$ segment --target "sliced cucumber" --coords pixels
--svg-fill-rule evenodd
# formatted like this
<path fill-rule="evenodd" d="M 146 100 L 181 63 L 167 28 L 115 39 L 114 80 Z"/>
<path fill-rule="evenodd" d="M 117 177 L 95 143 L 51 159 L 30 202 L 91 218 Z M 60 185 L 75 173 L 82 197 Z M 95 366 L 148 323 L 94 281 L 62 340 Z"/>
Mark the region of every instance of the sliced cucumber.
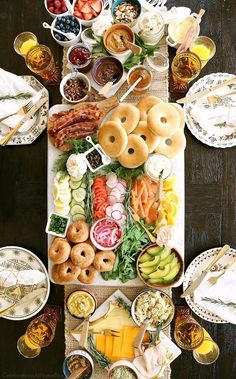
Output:
<path fill-rule="evenodd" d="M 85 212 L 84 208 L 81 207 L 81 205 L 75 205 L 71 208 L 71 212 L 70 212 L 72 216 L 78 213 L 83 214 L 84 216 Z"/>
<path fill-rule="evenodd" d="M 86 192 L 84 188 L 80 188 L 73 190 L 72 193 L 73 198 L 78 202 L 80 202 L 84 200 L 86 196 Z"/>
<path fill-rule="evenodd" d="M 76 215 L 75 213 L 72 217 L 73 222 L 74 221 L 81 220 L 86 221 L 86 219 L 85 215 L 78 213 Z"/>
<path fill-rule="evenodd" d="M 85 182 L 81 182 L 81 183 L 80 187 L 85 189 L 87 186 Z"/>
<path fill-rule="evenodd" d="M 81 184 L 81 181 L 74 181 L 70 180 L 69 185 L 70 183 L 70 188 L 73 190 L 79 188 Z"/>

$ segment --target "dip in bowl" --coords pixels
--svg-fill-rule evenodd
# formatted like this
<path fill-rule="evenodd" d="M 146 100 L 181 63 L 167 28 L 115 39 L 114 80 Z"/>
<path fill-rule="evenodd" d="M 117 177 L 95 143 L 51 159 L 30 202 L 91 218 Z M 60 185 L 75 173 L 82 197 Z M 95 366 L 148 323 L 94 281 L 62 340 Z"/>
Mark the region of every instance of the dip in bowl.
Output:
<path fill-rule="evenodd" d="M 117 58 L 113 57 L 104 57 L 97 59 L 93 67 L 92 72 L 92 77 L 95 82 L 100 85 L 103 86 L 108 82 L 113 82 L 113 85 L 117 84 L 121 79 L 123 75 L 123 67 L 121 63 Z"/>
<path fill-rule="evenodd" d="M 125 40 L 134 43 L 135 41 L 135 37 L 133 32 L 129 26 L 122 24 L 116 24 L 110 27 L 104 34 L 103 39 L 104 45 L 107 51 L 112 55 L 118 56 L 119 57 L 126 56 L 130 51 L 125 44 Z"/>

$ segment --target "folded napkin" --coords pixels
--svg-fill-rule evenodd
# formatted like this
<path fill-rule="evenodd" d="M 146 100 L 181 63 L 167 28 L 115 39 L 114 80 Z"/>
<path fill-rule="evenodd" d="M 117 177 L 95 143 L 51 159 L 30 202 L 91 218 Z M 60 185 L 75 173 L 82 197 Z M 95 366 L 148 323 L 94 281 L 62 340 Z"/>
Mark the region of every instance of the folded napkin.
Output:
<path fill-rule="evenodd" d="M 31 86 L 26 83 L 24 79 L 16 75 L 6 71 L 0 68 L 0 97 L 8 95 L 14 96 L 20 93 L 28 93 L 32 94 L 32 97 L 28 99 L 16 100 L 8 100 L 0 101 L 0 119 L 6 116 L 18 111 L 21 107 L 25 105 L 32 100 L 33 103 L 35 103 L 41 98 L 42 94 L 34 90 Z M 15 127 L 16 125 L 23 117 L 19 115 L 15 115 L 3 121 L 0 125 L 0 134 L 7 134 L 11 128 Z M 30 122 L 29 123 L 30 119 L 18 130 L 21 132 L 28 130 Z"/>
<path fill-rule="evenodd" d="M 41 282 L 45 279 L 46 275 L 40 271 L 38 270 L 24 270 L 20 271 L 14 270 L 5 269 L 0 267 L 0 286 L 4 287 L 8 287 L 16 285 L 33 285 L 37 284 Z"/>
<path fill-rule="evenodd" d="M 198 305 L 223 319 L 233 324 L 236 324 L 236 293 L 235 289 L 236 277 L 236 267 L 234 266 L 226 272 L 223 276 L 219 278 L 216 284 L 210 287 L 206 283 L 209 277 L 219 275 L 219 271 L 217 272 L 211 272 L 207 275 L 202 283 L 196 290 L 194 293 L 194 302 Z"/>

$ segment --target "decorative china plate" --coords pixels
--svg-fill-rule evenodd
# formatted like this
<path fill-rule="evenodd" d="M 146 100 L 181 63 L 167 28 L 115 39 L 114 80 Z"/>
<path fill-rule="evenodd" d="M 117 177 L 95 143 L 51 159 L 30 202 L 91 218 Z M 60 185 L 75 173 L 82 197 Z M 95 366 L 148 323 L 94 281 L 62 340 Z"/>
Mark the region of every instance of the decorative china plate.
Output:
<path fill-rule="evenodd" d="M 226 123 L 221 123 L 217 124 L 209 129 L 205 128 L 201 125 L 192 117 L 191 112 L 193 108 L 197 103 L 200 99 L 199 100 L 185 104 L 184 109 L 186 117 L 186 123 L 189 129 L 194 136 L 203 143 L 213 147 L 220 148 L 228 148 L 236 145 L 236 125 L 226 125 Z M 207 75 L 197 81 L 190 89 L 186 95 L 186 97 L 206 89 L 209 89 L 216 85 L 221 83 L 234 77 L 234 75 L 226 73 L 212 73 L 214 74 Z M 203 104 L 200 105 L 206 109 L 210 107 L 217 108 L 219 105 L 224 106 L 231 106 L 228 102 L 230 98 L 225 98 L 220 100 L 215 105 Z M 236 88 L 235 83 L 229 87 Z"/>
<path fill-rule="evenodd" d="M 32 144 L 47 127 L 47 118 L 49 106 L 48 100 L 30 119 L 27 123 L 27 130 L 23 132 L 18 132 L 11 138 L 7 144 L 7 146 L 12 145 L 23 145 Z M 43 97 L 48 97 L 48 91 L 35 77 L 31 76 L 21 76 L 26 82 L 29 85 L 38 92 L 41 91 Z M 1 132 L 0 128 L 0 138 L 4 136 Z"/>
<path fill-rule="evenodd" d="M 24 248 L 15 246 L 8 246 L 0 248 L 0 268 L 4 267 L 8 269 L 23 270 L 29 270 L 31 269 L 38 270 L 45 274 L 45 280 L 35 285 L 20 285 L 21 295 L 9 295 L 9 301 L 11 302 L 20 300 L 24 296 L 30 293 L 38 288 L 45 288 L 45 292 L 41 296 L 37 296 L 29 301 L 30 302 L 21 306 L 20 304 L 12 309 L 6 315 L 2 316 L 7 319 L 16 321 L 20 320 L 24 320 L 32 317 L 38 313 L 42 309 L 46 303 L 49 295 L 50 289 L 50 283 L 47 271 L 44 265 L 41 261 L 35 254 L 28 250 Z M 2 308 L 2 302 L 4 301 L 1 296 L 8 293 L 8 288 L 1 289 L 0 300 L 0 308 Z M 8 298 L 6 295 L 6 301 Z"/>
<path fill-rule="evenodd" d="M 204 252 L 199 255 L 191 262 L 186 271 L 183 283 L 183 289 L 186 290 L 191 284 L 211 262 L 217 254 L 220 248 L 218 247 L 216 248 L 210 249 Z M 197 304 L 194 303 L 194 298 L 193 294 L 185 298 L 187 303 L 194 313 L 203 319 L 210 322 L 215 323 L 228 323 L 216 315 L 210 312 Z M 219 273 L 228 266 L 232 259 L 236 257 L 236 250 L 231 248 L 230 250 L 224 254 L 224 256 L 215 264 L 211 270 L 211 272 L 215 272 L 219 271 Z"/>

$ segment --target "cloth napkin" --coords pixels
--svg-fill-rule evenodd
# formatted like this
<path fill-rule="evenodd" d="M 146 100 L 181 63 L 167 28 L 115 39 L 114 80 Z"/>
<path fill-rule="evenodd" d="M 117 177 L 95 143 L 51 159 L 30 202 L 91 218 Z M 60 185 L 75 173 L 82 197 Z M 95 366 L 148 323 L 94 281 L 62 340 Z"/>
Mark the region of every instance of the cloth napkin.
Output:
<path fill-rule="evenodd" d="M 14 270 L 5 269 L 4 267 L 0 268 L 0 286 L 4 287 L 8 287 L 16 285 L 34 285 L 39 283 L 45 280 L 45 274 L 38 270 L 24 270 L 20 271 Z"/>
<path fill-rule="evenodd" d="M 18 94 L 27 92 L 32 94 L 32 98 L 19 100 L 8 100 L 0 101 L 0 119 L 6 116 L 18 111 L 21 107 L 25 105 L 32 100 L 33 103 L 35 103 L 41 98 L 42 94 L 34 90 L 31 86 L 26 83 L 24 79 L 12 73 L 6 71 L 0 68 L 0 96 L 10 95 L 14 96 Z M 8 133 L 11 128 L 15 128 L 16 124 L 24 117 L 19 115 L 15 115 L 0 123 L 0 133 L 4 135 Z M 24 132 L 32 126 L 29 119 L 19 130 L 20 132 Z"/>
<path fill-rule="evenodd" d="M 209 105 L 207 101 L 207 97 L 199 99 L 193 107 L 190 112 L 192 117 L 195 121 L 199 123 L 202 128 L 215 133 L 218 128 L 220 134 L 221 129 L 223 133 L 232 134 L 232 127 L 236 127 L 236 94 L 235 94 L 221 100 L 218 100 L 217 104 Z M 206 96 L 216 95 L 221 96 L 230 92 L 233 89 L 227 86 L 210 93 Z M 224 123 L 229 126 L 228 131 L 224 128 L 220 128 L 216 125 Z"/>
<path fill-rule="evenodd" d="M 236 293 L 235 289 L 236 277 L 236 266 L 234 265 L 231 269 L 227 270 L 223 276 L 219 278 L 216 284 L 210 287 L 206 283 L 209 277 L 219 275 L 219 271 L 217 272 L 210 272 L 205 278 L 201 285 L 195 290 L 194 295 L 194 303 L 198 304 L 198 305 L 225 320 L 233 324 L 236 324 Z M 212 300 L 218 303 L 213 303 L 209 301 L 204 300 L 204 298 L 214 299 Z"/>

